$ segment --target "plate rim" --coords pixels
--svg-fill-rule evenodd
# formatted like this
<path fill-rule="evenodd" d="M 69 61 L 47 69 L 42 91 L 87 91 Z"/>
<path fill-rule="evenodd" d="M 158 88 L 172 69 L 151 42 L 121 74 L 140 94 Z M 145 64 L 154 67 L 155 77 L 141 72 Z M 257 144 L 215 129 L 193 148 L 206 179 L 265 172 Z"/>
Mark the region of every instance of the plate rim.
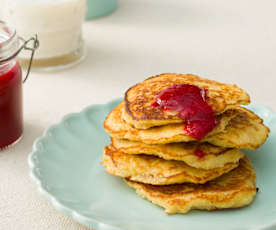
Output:
<path fill-rule="evenodd" d="M 55 209 L 68 216 L 70 216 L 76 221 L 88 227 L 92 227 L 96 230 L 102 230 L 100 229 L 111 230 L 125 230 L 127 229 L 120 228 L 107 224 L 98 220 L 94 218 L 89 217 L 89 218 L 81 214 L 77 211 L 73 209 L 68 207 L 60 201 L 52 194 L 48 192 L 40 179 L 37 174 L 36 170 L 39 169 L 35 165 L 34 158 L 38 151 L 38 144 L 46 137 L 49 132 L 49 130 L 53 128 L 58 126 L 66 120 L 84 113 L 89 110 L 94 109 L 100 106 L 105 106 L 109 107 L 120 102 L 123 98 L 117 98 L 103 104 L 93 104 L 86 107 L 79 112 L 75 112 L 64 115 L 60 120 L 60 121 L 50 126 L 43 131 L 43 134 L 35 139 L 32 146 L 32 151 L 28 155 L 27 161 L 29 166 L 29 175 L 33 182 L 37 185 L 37 189 L 40 194 L 53 205 Z"/>
<path fill-rule="evenodd" d="M 102 104 L 94 104 L 87 106 L 79 112 L 75 112 L 64 115 L 59 121 L 51 125 L 43 131 L 42 135 L 35 139 L 32 146 L 32 151 L 28 155 L 27 161 L 29 166 L 29 175 L 33 182 L 36 184 L 38 192 L 47 200 L 53 205 L 56 210 L 68 216 L 70 216 L 76 221 L 88 227 L 92 227 L 96 230 L 127 230 L 124 228 L 113 225 L 107 224 L 95 218 L 91 217 L 87 217 L 75 210 L 66 206 L 63 202 L 57 199 L 54 195 L 47 191 L 44 185 L 39 177 L 39 168 L 36 167 L 34 160 L 36 155 L 39 151 L 38 146 L 41 141 L 46 137 L 49 132 L 49 130 L 60 125 L 65 121 L 73 117 L 79 116 L 81 114 L 85 114 L 88 110 L 95 109 L 98 107 L 112 107 L 117 104 L 124 99 L 120 97 L 107 102 Z M 266 122 L 270 123 L 274 117 L 276 125 L 276 113 L 272 109 L 265 105 L 257 104 L 251 104 L 245 107 L 251 109 L 253 106 L 255 110 L 260 110 L 265 117 L 266 115 Z M 269 230 L 276 226 L 276 219 L 275 222 L 257 229 L 255 230 Z"/>

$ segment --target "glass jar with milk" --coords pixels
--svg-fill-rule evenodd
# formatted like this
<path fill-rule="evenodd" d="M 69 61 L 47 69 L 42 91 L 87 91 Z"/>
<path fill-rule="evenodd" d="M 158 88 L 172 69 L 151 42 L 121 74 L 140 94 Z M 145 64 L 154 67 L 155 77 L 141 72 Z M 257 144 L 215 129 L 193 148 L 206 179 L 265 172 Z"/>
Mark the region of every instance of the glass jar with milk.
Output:
<path fill-rule="evenodd" d="M 86 0 L 14 0 L 6 2 L 2 11 L 2 18 L 9 23 L 12 27 L 16 28 L 17 32 L 23 37 L 30 37 L 30 35 L 37 34 L 40 41 L 40 46 L 36 53 L 33 62 L 33 66 L 38 69 L 50 70 L 53 69 L 59 69 L 67 67 L 77 63 L 84 58 L 84 51 L 82 35 L 82 25 L 86 11 Z M 28 65 L 28 53 L 21 52 L 19 57 L 22 65 Z"/>

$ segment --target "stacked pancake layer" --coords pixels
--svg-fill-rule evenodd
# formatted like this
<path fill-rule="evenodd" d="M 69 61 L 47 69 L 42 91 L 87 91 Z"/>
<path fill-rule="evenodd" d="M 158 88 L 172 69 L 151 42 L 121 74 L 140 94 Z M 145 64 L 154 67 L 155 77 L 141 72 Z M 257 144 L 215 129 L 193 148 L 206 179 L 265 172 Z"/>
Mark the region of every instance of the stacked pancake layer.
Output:
<path fill-rule="evenodd" d="M 204 209 L 208 210 L 241 207 L 251 203 L 256 193 L 255 180 L 255 173 L 248 158 L 239 149 L 256 149 L 264 143 L 268 136 L 269 130 L 263 123 L 262 119 L 250 111 L 240 106 L 248 104 L 250 100 L 246 92 L 234 85 L 224 84 L 204 79 L 188 74 L 163 74 L 148 79 L 141 83 L 134 86 L 126 92 L 124 101 L 111 111 L 105 120 L 104 127 L 111 137 L 111 145 L 105 147 L 102 162 L 108 173 L 124 178 L 127 184 L 136 190 L 139 195 L 164 208 L 167 214 L 180 213 L 185 213 L 192 209 Z M 151 105 L 162 90 L 176 84 L 187 84 L 197 86 L 207 91 L 207 104 L 211 106 L 218 124 L 202 140 L 197 140 L 185 132 L 185 121 L 179 117 L 175 111 L 163 111 Z"/>

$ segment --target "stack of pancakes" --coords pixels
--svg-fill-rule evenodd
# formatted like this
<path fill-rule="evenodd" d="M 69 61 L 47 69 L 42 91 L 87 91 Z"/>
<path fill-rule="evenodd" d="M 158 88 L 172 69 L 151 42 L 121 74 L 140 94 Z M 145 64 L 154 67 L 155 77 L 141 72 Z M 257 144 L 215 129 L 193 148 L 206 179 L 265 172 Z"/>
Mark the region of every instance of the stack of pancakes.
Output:
<path fill-rule="evenodd" d="M 112 144 L 105 147 L 102 164 L 106 167 L 107 172 L 116 176 L 123 177 L 128 185 L 136 190 L 139 195 L 164 208 L 167 214 L 180 213 L 185 213 L 192 209 L 204 209 L 208 210 L 241 207 L 251 203 L 256 194 L 255 179 L 255 173 L 248 158 L 239 149 L 256 149 L 264 143 L 268 136 L 269 130 L 263 123 L 262 119 L 252 112 L 240 106 L 250 104 L 250 98 L 246 92 L 234 85 L 220 83 L 202 78 L 189 74 L 160 74 L 134 86 L 126 92 L 124 100 L 114 109 L 110 112 L 105 121 L 104 126 L 106 130 L 111 136 Z M 217 121 L 215 128 L 199 141 L 188 134 L 185 130 L 185 121 L 181 119 L 175 111 L 164 111 L 151 105 L 163 89 L 180 84 L 194 85 L 207 91 L 206 103 L 212 107 Z"/>

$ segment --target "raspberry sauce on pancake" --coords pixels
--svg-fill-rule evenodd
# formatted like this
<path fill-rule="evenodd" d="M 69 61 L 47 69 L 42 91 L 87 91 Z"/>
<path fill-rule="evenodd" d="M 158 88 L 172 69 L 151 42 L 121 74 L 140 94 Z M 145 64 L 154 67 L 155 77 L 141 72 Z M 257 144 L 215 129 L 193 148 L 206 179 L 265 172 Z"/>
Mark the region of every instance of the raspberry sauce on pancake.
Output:
<path fill-rule="evenodd" d="M 212 107 L 206 103 L 208 90 L 200 88 L 194 85 L 186 84 L 178 84 L 169 87 L 161 91 L 157 96 L 155 100 L 152 104 L 152 106 L 160 108 L 163 111 L 170 110 L 177 111 L 180 118 L 184 120 L 185 124 L 185 128 L 186 133 L 197 140 L 200 140 L 206 136 L 209 132 L 213 130 L 217 123 Z"/>
<path fill-rule="evenodd" d="M 199 159 L 204 158 L 206 154 L 204 153 L 206 152 L 201 151 L 203 150 L 197 149 L 194 153 Z"/>

